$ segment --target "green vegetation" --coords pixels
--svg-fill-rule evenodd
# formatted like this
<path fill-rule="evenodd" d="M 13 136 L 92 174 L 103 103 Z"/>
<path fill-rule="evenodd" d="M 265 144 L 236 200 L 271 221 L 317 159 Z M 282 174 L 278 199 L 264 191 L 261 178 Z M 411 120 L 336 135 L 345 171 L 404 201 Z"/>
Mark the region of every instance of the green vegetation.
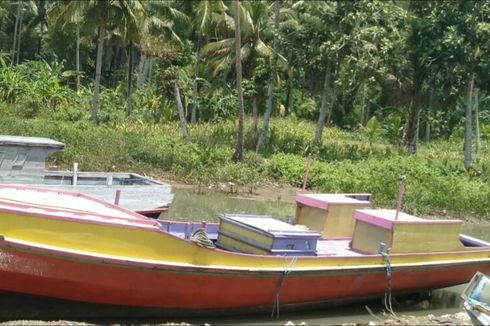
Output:
<path fill-rule="evenodd" d="M 112 126 L 95 126 L 87 121 L 72 122 L 41 119 L 24 119 L 8 116 L 0 121 L 0 133 L 5 134 L 30 135 L 50 137 L 66 143 L 66 150 L 51 157 L 50 164 L 69 169 L 73 162 L 78 161 L 82 170 L 129 170 L 150 174 L 156 177 L 173 177 L 183 181 L 199 184 L 224 183 L 233 182 L 243 191 L 249 191 L 268 181 L 284 183 L 300 188 L 306 165 L 304 154 L 315 132 L 315 124 L 281 119 L 272 120 L 271 137 L 267 145 L 267 154 L 259 155 L 247 150 L 244 160 L 236 163 L 230 160 L 233 153 L 235 125 L 233 121 L 223 121 L 219 123 L 203 123 L 190 128 L 191 139 L 185 142 L 180 136 L 180 128 L 178 122 L 161 125 L 146 125 L 136 122 Z M 368 134 L 347 132 L 334 128 L 324 130 L 324 140 L 312 164 L 308 185 L 313 191 L 332 192 L 371 192 L 374 196 L 374 205 L 394 207 L 401 175 L 406 175 L 408 180 L 404 208 L 413 213 L 436 213 L 446 210 L 458 213 L 485 216 L 490 215 L 490 185 L 488 181 L 490 162 L 488 157 L 479 157 L 477 161 L 482 170 L 481 175 L 470 178 L 464 169 L 461 150 L 462 138 L 457 138 L 436 143 L 424 144 L 417 155 L 411 156 L 378 138 L 376 143 L 369 145 Z"/>
<path fill-rule="evenodd" d="M 76 160 L 84 170 L 134 170 L 205 185 L 214 182 L 232 182 L 249 191 L 264 181 L 284 182 L 299 188 L 308 153 L 314 158 L 308 187 L 316 191 L 341 192 L 373 192 L 376 206 L 394 206 L 400 175 L 408 175 L 406 208 L 415 213 L 447 210 L 488 217 L 490 161 L 487 142 L 490 135 L 490 1 L 366 1 L 222 0 L 181 1 L 102 0 L 84 1 L 17 0 L 0 2 L 0 133 L 50 137 L 67 143 L 67 150 L 52 157 L 52 164 L 67 168 Z"/>

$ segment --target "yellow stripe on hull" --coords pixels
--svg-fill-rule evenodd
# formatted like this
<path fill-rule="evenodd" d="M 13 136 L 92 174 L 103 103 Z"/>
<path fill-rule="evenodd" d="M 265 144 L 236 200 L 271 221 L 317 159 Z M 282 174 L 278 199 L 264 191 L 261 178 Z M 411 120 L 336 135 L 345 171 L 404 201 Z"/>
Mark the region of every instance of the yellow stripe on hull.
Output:
<path fill-rule="evenodd" d="M 296 257 L 294 266 L 290 266 L 291 257 L 245 255 L 210 249 L 200 247 L 190 242 L 177 238 L 157 229 L 137 229 L 48 218 L 0 213 L 0 234 L 8 238 L 76 251 L 83 251 L 95 254 L 106 255 L 129 259 L 154 261 L 195 266 L 199 267 L 259 270 L 283 270 L 286 266 L 290 269 L 297 270 L 324 270 L 344 268 L 383 267 L 383 259 L 379 256 L 333 257 Z M 401 255 L 392 255 L 391 259 L 392 265 L 416 265 L 430 263 L 442 263 L 490 259 L 490 250 L 468 250 L 457 253 L 411 254 Z"/>

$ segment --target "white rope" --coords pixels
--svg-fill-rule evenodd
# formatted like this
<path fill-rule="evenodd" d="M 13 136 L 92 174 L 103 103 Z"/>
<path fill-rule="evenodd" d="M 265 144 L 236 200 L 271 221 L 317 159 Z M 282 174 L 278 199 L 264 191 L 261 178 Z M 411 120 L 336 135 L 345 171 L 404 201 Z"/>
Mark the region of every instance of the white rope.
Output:
<path fill-rule="evenodd" d="M 191 235 L 190 240 L 199 246 L 207 248 L 215 248 L 215 247 L 214 243 L 210 240 L 207 234 L 204 229 L 198 229 Z"/>
<path fill-rule="evenodd" d="M 279 282 L 276 288 L 275 299 L 272 310 L 271 317 L 273 317 L 275 313 L 276 314 L 276 318 L 279 318 L 280 312 L 280 292 L 282 288 L 284 281 L 284 280 L 292 271 L 295 265 L 297 260 L 297 256 L 292 256 L 291 260 L 285 259 L 285 267 L 283 271 L 279 280 Z"/>

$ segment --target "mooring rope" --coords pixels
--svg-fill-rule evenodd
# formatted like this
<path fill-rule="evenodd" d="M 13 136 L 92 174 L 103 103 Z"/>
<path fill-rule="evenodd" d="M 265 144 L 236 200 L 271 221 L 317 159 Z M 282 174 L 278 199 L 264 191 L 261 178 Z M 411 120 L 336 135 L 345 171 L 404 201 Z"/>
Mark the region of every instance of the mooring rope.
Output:
<path fill-rule="evenodd" d="M 385 267 L 386 274 L 387 280 L 387 292 L 385 293 L 384 300 L 384 305 L 388 312 L 390 312 L 392 315 L 397 316 L 396 315 L 393 310 L 392 305 L 392 295 L 391 282 L 392 270 L 390 258 L 388 252 L 387 254 L 386 245 L 383 243 L 380 244 L 379 253 L 382 255 Z"/>
<path fill-rule="evenodd" d="M 286 258 L 285 263 L 286 261 L 285 267 L 282 273 L 277 286 L 276 289 L 275 296 L 275 300 L 272 308 L 271 317 L 273 317 L 275 313 L 276 314 L 276 318 L 279 318 L 280 312 L 280 294 L 285 278 L 291 273 L 294 266 L 297 260 L 297 256 L 293 256 L 289 262 Z"/>
<path fill-rule="evenodd" d="M 214 243 L 210 240 L 207 234 L 204 229 L 198 229 L 191 235 L 190 240 L 191 241 L 195 243 L 199 246 L 207 248 L 215 248 L 215 247 Z"/>

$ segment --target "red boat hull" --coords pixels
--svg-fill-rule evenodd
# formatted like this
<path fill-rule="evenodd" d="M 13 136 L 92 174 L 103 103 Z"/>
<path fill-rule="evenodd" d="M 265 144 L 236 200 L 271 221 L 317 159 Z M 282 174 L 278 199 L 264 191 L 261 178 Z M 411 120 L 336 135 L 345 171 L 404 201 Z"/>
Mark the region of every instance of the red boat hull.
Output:
<path fill-rule="evenodd" d="M 202 314 L 216 312 L 236 312 L 242 310 L 271 310 L 278 295 L 282 309 L 291 306 L 359 300 L 383 295 L 387 290 L 387 277 L 383 267 L 362 269 L 292 272 L 237 271 L 154 265 L 147 263 L 132 263 L 121 260 L 62 253 L 48 250 L 40 250 L 20 245 L 4 245 L 0 250 L 0 290 L 79 302 L 155 309 L 171 313 Z M 467 282 L 477 270 L 490 274 L 490 264 L 486 262 L 475 263 L 462 262 L 445 265 L 437 264 L 411 267 L 393 268 L 391 283 L 393 292 L 412 292 L 448 286 Z"/>

